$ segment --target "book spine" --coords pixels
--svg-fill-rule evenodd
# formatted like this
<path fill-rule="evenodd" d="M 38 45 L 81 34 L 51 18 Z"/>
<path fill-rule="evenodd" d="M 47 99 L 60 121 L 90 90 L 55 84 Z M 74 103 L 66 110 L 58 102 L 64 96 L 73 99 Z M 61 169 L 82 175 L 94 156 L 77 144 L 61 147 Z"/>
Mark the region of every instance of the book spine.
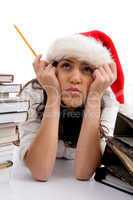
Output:
<path fill-rule="evenodd" d="M 9 97 L 9 93 L 0 93 L 0 99 L 10 98 Z"/>
<path fill-rule="evenodd" d="M 12 83 L 10 84 L 6 84 L 2 83 L 4 84 L 0 84 L 0 93 L 19 93 L 22 89 L 22 84 L 12 84 Z"/>
<path fill-rule="evenodd" d="M 0 83 L 12 83 L 14 80 L 14 75 L 12 74 L 0 74 Z M 1 81 L 1 77 L 7 77 L 8 75 L 9 80 L 8 81 L 4 80 L 6 81 Z"/>
<path fill-rule="evenodd" d="M 115 185 L 112 184 L 108 182 L 107 184 L 106 180 L 105 182 L 107 174 L 109 173 L 107 168 L 104 166 L 105 167 L 100 167 L 96 169 L 96 172 L 94 177 L 95 181 L 96 181 L 103 184 L 116 189 L 129 194 L 133 195 L 133 190 L 132 192 L 126 189 L 127 188 L 124 189 Z"/>
<path fill-rule="evenodd" d="M 121 151 L 126 154 L 126 155 L 132 159 L 133 159 L 133 147 L 131 147 L 123 142 L 119 141 L 119 139 L 111 137 L 112 138 L 107 139 L 107 143 L 110 147 L 114 145 L 115 146 Z"/>

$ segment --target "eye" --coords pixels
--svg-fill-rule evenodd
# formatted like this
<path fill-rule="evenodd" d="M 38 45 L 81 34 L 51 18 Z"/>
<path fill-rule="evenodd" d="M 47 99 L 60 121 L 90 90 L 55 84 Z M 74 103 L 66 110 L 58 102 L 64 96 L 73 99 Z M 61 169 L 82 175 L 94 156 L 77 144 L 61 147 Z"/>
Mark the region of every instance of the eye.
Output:
<path fill-rule="evenodd" d="M 53 61 L 52 65 L 55 67 L 57 67 L 58 63 L 57 61 Z"/>
<path fill-rule="evenodd" d="M 70 63 L 66 62 L 65 62 L 61 64 L 61 67 L 64 69 L 69 70 L 71 67 Z"/>
<path fill-rule="evenodd" d="M 86 65 L 88 66 L 84 66 L 82 70 L 83 72 L 90 75 L 91 73 L 92 75 L 93 70 L 89 67 L 91 66 Z"/>

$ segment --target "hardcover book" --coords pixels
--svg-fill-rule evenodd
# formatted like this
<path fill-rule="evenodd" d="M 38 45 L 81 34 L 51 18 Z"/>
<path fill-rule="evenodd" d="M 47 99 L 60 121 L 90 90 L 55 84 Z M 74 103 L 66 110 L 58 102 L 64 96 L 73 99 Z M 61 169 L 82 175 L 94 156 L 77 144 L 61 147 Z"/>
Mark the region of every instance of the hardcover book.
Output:
<path fill-rule="evenodd" d="M 0 83 L 12 83 L 14 79 L 14 75 L 10 74 L 0 74 Z"/>
<path fill-rule="evenodd" d="M 133 194 L 133 119 L 130 118 L 120 113 L 118 113 L 114 134 L 114 136 L 105 136 L 106 140 L 106 146 L 103 157 L 102 158 L 102 163 L 101 167 L 97 168 L 95 176 L 95 180 L 120 190 L 126 192 L 130 194 Z"/>

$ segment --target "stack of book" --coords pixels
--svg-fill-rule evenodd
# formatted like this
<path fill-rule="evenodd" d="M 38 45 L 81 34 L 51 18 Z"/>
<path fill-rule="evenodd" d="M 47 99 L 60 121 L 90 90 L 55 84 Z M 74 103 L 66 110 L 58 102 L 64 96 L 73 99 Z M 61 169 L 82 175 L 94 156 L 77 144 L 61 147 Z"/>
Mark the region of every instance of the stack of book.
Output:
<path fill-rule="evenodd" d="M 0 182 L 2 181 L 9 180 L 10 173 L 11 167 L 13 164 L 13 156 L 14 144 L 18 144 L 19 140 L 18 128 L 17 127 L 20 123 L 26 121 L 28 113 L 29 103 L 29 101 L 20 98 L 19 96 L 19 92 L 20 92 L 22 87 L 21 84 L 13 84 L 14 76 L 9 74 L 0 74 Z"/>
<path fill-rule="evenodd" d="M 105 151 L 102 160 L 102 164 L 103 165 L 96 169 L 95 180 L 107 185 L 115 188 L 130 194 L 133 194 L 133 119 L 129 118 L 121 113 L 118 113 L 114 135 L 113 137 L 109 136 L 105 138 L 107 143 Z"/>

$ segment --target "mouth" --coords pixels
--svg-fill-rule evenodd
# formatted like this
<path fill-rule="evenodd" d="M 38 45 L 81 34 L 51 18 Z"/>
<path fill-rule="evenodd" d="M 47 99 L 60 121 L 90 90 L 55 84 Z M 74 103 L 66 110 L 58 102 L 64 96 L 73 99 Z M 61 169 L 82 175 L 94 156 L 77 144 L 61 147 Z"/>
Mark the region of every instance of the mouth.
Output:
<path fill-rule="evenodd" d="M 67 87 L 66 91 L 74 93 L 81 93 L 81 92 L 78 88 L 72 87 L 68 88 Z"/>

